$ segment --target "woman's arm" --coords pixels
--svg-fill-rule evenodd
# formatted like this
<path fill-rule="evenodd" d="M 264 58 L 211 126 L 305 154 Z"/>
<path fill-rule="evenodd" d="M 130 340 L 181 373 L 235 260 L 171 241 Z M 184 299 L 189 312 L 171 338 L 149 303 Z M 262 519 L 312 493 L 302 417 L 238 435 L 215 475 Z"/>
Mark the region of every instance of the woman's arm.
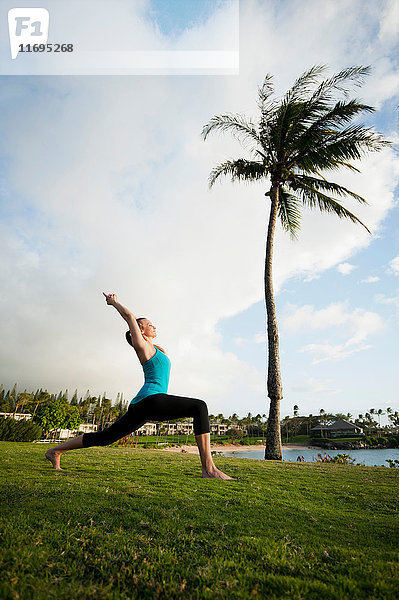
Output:
<path fill-rule="evenodd" d="M 143 337 L 140 329 L 137 323 L 135 315 L 128 309 L 120 304 L 117 299 L 116 294 L 110 294 L 108 295 L 103 292 L 106 299 L 107 304 L 115 307 L 118 312 L 127 323 L 129 327 L 131 333 L 132 343 L 134 348 L 141 348 L 145 346 L 145 341 Z"/>

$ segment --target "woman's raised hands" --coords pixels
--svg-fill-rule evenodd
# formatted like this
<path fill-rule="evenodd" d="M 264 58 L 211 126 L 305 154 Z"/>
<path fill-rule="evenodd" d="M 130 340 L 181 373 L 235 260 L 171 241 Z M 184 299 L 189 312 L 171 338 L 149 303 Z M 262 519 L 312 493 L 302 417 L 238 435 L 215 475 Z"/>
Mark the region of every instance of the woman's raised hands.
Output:
<path fill-rule="evenodd" d="M 105 296 L 107 304 L 110 305 L 112 305 L 117 302 L 117 298 L 116 294 L 106 294 L 104 291 L 103 294 Z"/>

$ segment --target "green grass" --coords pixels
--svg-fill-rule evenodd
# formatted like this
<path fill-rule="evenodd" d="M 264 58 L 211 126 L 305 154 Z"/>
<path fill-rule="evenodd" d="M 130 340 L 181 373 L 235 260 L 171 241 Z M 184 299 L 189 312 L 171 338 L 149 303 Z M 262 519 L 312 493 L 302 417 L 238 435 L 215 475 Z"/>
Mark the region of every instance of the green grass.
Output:
<path fill-rule="evenodd" d="M 310 440 L 309 436 L 305 435 L 296 435 L 296 436 L 289 438 L 287 443 L 294 443 L 299 445 L 303 445 L 305 446 L 309 444 Z M 283 443 L 285 443 L 286 439 L 283 435 Z"/>
<path fill-rule="evenodd" d="M 0 442 L 0 475 L 1 599 L 127 599 L 295 599 L 392 599 L 398 597 L 398 470 L 379 467 L 354 467 L 331 464 L 274 462 L 222 457 L 215 459 L 216 464 L 238 480 L 202 480 L 198 456 L 143 449 L 97 448 L 73 451 L 63 456 L 63 471 L 57 473 L 43 458 L 47 445 Z"/>
<path fill-rule="evenodd" d="M 182 444 L 196 445 L 195 435 L 145 435 L 141 436 L 137 436 L 137 446 L 141 446 L 147 444 L 171 444 L 171 445 L 175 444 L 184 445 Z M 247 436 L 237 439 L 233 439 L 227 436 L 221 435 L 220 436 L 215 434 L 210 436 L 211 440 L 211 444 L 231 444 L 232 442 L 238 444 L 242 441 L 247 444 L 262 444 L 264 439 L 262 436 Z M 136 444 L 136 436 L 132 436 L 129 440 L 129 444 L 133 446 Z M 303 437 L 307 439 L 307 436 L 297 436 L 299 437 Z M 118 442 L 114 444 L 117 446 Z"/>

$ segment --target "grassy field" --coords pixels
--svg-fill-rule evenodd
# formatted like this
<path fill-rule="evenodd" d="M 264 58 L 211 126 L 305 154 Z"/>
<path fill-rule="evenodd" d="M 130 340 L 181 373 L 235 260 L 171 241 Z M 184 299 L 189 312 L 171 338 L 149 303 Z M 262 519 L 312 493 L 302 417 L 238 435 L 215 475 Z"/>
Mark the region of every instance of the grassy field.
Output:
<path fill-rule="evenodd" d="M 288 438 L 288 442 L 285 436 L 283 436 L 283 443 L 294 443 L 300 445 L 308 445 L 310 441 L 310 437 L 306 435 L 299 435 L 292 437 Z"/>
<path fill-rule="evenodd" d="M 187 599 L 265 598 L 270 599 L 393 599 L 399 596 L 398 541 L 398 488 L 399 470 L 373 467 L 355 467 L 329 464 L 283 463 L 232 458 L 215 458 L 216 465 L 238 479 L 231 481 L 201 479 L 199 456 L 155 450 L 114 448 L 95 448 L 70 452 L 62 458 L 63 471 L 55 472 L 44 458 L 45 445 L 0 442 L 0 473 L 1 599 Z"/>

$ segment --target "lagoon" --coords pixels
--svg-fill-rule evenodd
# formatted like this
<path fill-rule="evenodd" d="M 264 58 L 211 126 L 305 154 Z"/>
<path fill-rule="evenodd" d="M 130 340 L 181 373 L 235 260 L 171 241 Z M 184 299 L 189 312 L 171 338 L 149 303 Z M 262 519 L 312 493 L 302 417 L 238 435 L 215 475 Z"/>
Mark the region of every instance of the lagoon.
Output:
<path fill-rule="evenodd" d="M 389 449 L 373 449 L 351 450 L 325 450 L 318 448 L 312 448 L 305 447 L 301 448 L 283 448 L 283 461 L 295 462 L 299 454 L 303 456 L 306 462 L 315 462 L 319 453 L 323 456 L 325 451 L 329 456 L 335 456 L 338 454 L 349 454 L 358 463 L 368 466 L 384 466 L 389 467 L 386 459 L 399 460 L 399 448 Z M 231 452 L 223 452 L 223 456 L 230 457 L 258 459 L 264 459 L 264 450 L 242 450 Z"/>

